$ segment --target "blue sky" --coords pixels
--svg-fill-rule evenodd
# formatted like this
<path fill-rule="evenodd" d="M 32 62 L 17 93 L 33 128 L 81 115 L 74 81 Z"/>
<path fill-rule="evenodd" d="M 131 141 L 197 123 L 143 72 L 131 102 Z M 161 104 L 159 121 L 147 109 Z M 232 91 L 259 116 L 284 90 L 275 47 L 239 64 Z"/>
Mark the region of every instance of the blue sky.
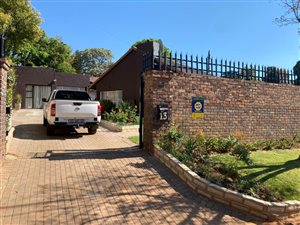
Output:
<path fill-rule="evenodd" d="M 300 58 L 300 43 L 296 25 L 280 27 L 273 20 L 282 15 L 284 10 L 280 5 L 280 1 L 268 0 L 191 0 L 183 1 L 153 0 L 129 1 L 79 0 L 32 0 L 32 4 L 40 13 L 44 20 L 42 27 L 50 37 L 59 37 L 75 51 L 96 47 L 110 49 L 114 53 L 114 62 L 127 51 L 135 41 L 146 38 L 159 38 L 163 40 L 164 44 L 173 51 L 206 56 L 209 49 L 212 56 L 230 60 L 239 60 L 250 63 L 287 68 L 291 69 Z"/>

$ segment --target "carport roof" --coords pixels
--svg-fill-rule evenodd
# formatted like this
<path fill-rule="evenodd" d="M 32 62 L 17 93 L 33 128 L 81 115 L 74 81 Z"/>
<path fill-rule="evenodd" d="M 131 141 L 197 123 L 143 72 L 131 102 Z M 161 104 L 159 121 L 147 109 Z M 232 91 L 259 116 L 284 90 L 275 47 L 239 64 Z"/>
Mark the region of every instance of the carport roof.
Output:
<path fill-rule="evenodd" d="M 55 71 L 55 69 L 48 67 L 42 67 L 22 66 L 15 66 L 16 72 L 18 75 L 18 81 L 22 80 L 23 77 L 30 77 L 30 82 L 33 84 L 49 85 L 49 81 L 50 83 L 55 77 L 56 81 L 56 85 L 59 86 L 83 87 L 87 87 L 90 83 L 90 77 L 89 75 L 79 74 L 72 74 L 60 72 Z M 26 81 L 28 82 L 28 78 Z"/>

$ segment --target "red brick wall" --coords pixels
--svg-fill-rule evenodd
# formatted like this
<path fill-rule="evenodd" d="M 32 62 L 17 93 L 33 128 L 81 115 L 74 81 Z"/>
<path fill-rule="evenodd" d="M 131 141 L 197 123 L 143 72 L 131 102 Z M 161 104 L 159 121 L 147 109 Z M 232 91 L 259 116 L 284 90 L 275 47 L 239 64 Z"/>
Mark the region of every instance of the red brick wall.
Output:
<path fill-rule="evenodd" d="M 7 72 L 9 68 L 9 66 L 6 60 L 1 58 L 0 61 L 0 159 L 3 159 L 5 154 L 6 148 L 6 101 L 7 83 Z"/>
<path fill-rule="evenodd" d="M 190 75 L 161 71 L 149 71 L 144 74 L 145 78 L 145 92 L 144 99 L 145 103 L 144 132 L 144 144 L 146 149 L 150 150 L 153 143 L 168 128 L 172 122 L 177 124 L 187 133 L 193 135 L 201 131 L 208 136 L 226 136 L 231 135 L 237 132 L 244 134 L 244 138 L 249 140 L 273 138 L 290 137 L 300 131 L 300 121 L 299 117 L 300 109 L 300 86 L 267 83 L 263 82 L 253 81 L 238 80 L 201 75 Z M 192 97 L 203 97 L 205 106 L 204 119 L 193 119 L 191 113 Z M 162 102 L 169 103 L 169 110 L 170 118 L 168 122 L 161 122 L 156 119 L 156 106 Z"/>

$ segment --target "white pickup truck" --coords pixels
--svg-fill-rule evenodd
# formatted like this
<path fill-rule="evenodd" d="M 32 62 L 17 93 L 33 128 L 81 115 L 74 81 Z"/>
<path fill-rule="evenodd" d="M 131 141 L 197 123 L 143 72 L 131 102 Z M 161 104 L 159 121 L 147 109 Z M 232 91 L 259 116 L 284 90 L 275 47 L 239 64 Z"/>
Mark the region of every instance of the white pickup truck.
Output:
<path fill-rule="evenodd" d="M 55 129 L 59 127 L 73 127 L 77 128 L 81 127 L 88 128 L 88 132 L 91 134 L 96 134 L 101 118 L 101 106 L 98 101 L 91 101 L 91 97 L 87 93 L 83 91 L 63 90 L 53 90 L 48 100 L 42 99 L 43 102 L 45 102 L 43 109 L 43 123 L 47 128 L 47 135 L 52 135 L 55 133 Z"/>

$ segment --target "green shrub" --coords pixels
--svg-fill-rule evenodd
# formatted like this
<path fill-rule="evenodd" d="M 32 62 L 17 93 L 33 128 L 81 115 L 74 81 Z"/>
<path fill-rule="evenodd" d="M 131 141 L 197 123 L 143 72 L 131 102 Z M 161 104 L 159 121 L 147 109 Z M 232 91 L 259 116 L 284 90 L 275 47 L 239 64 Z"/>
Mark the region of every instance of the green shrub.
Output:
<path fill-rule="evenodd" d="M 252 163 L 251 162 L 250 155 L 250 151 L 247 147 L 247 145 L 243 144 L 237 144 L 231 154 L 235 156 L 236 158 L 237 156 L 237 159 L 241 160 L 248 164 Z"/>
<path fill-rule="evenodd" d="M 275 202 L 278 201 L 282 201 L 282 197 L 279 194 L 279 193 L 272 190 L 263 185 L 259 185 L 256 189 L 257 190 L 256 192 L 259 197 L 267 201 Z"/>
<path fill-rule="evenodd" d="M 265 150 L 272 150 L 275 145 L 274 141 L 272 140 L 268 140 L 262 143 L 262 147 L 263 145 L 262 149 Z"/>
<path fill-rule="evenodd" d="M 223 139 L 223 142 L 221 147 L 220 145 L 221 149 L 219 151 L 222 153 L 226 153 L 231 152 L 238 142 L 238 139 L 234 137 L 229 137 L 225 139 Z"/>
<path fill-rule="evenodd" d="M 197 148 L 198 150 L 199 144 L 198 146 L 198 142 L 196 138 L 188 137 L 184 142 L 183 147 L 184 145 L 184 149 L 186 153 L 191 155 Z"/>
<path fill-rule="evenodd" d="M 126 111 L 130 109 L 131 109 L 130 103 L 125 101 L 121 101 L 121 102 L 118 107 L 118 109 L 123 110 L 121 111 Z"/>
<path fill-rule="evenodd" d="M 169 140 L 175 142 L 177 144 L 178 144 L 182 141 L 184 137 L 183 133 L 179 130 L 178 126 L 174 125 L 172 125 L 167 133 L 167 136 Z"/>
<path fill-rule="evenodd" d="M 249 151 L 255 151 L 260 149 L 260 145 L 261 145 L 259 141 L 252 143 L 246 143 L 244 144 Z"/>
<path fill-rule="evenodd" d="M 238 139 L 237 139 L 233 137 L 224 138 L 220 138 L 212 137 L 213 138 L 208 138 L 206 139 L 205 144 L 206 150 L 210 152 L 225 153 L 231 152 L 234 146 L 238 143 Z"/>
<path fill-rule="evenodd" d="M 110 100 L 102 100 L 101 99 L 100 104 L 102 107 L 102 112 L 101 112 L 103 116 L 108 113 L 108 114 L 111 113 L 112 110 L 115 109 L 115 104 Z"/>
<path fill-rule="evenodd" d="M 15 84 L 17 77 L 16 72 L 14 68 L 10 68 L 10 69 L 7 74 L 7 85 L 6 102 L 6 106 L 8 107 L 12 107 L 15 93 L 14 92 Z"/>
<path fill-rule="evenodd" d="M 300 132 L 298 132 L 294 135 L 293 139 L 295 143 L 300 143 Z"/>
<path fill-rule="evenodd" d="M 195 138 L 197 141 L 199 146 L 201 146 L 205 145 L 206 137 L 204 133 L 203 132 L 199 132 L 196 136 Z"/>
<path fill-rule="evenodd" d="M 6 107 L 8 107 L 12 108 L 14 99 L 15 92 L 14 92 L 17 76 L 15 69 L 12 67 L 11 67 L 7 74 L 7 83 L 6 100 Z M 12 114 L 10 113 L 11 114 L 6 114 L 5 120 L 7 132 L 10 127 L 10 125 Z"/>
<path fill-rule="evenodd" d="M 134 120 L 135 122 L 133 123 L 137 124 L 140 124 L 140 117 L 139 116 L 135 116 Z"/>
<path fill-rule="evenodd" d="M 205 147 L 207 152 L 217 152 L 217 149 L 218 151 L 220 145 L 220 141 L 219 138 L 211 137 L 213 138 L 207 138 L 205 141 Z"/>
<path fill-rule="evenodd" d="M 164 150 L 170 153 L 176 151 L 174 152 L 182 150 L 181 148 L 183 139 L 184 139 L 184 135 L 183 134 L 176 125 L 172 125 L 169 129 L 166 134 L 162 136 L 162 138 L 158 141 L 158 145 Z"/>
<path fill-rule="evenodd" d="M 22 98 L 21 94 L 16 94 L 15 97 L 15 103 L 20 104 L 22 102 Z"/>
<path fill-rule="evenodd" d="M 198 164 L 190 164 L 192 165 L 191 169 L 200 176 L 207 179 L 207 180 L 212 181 L 213 179 L 214 178 L 209 179 L 210 173 L 211 175 L 213 171 L 212 167 L 206 164 L 202 163 Z"/>
<path fill-rule="evenodd" d="M 278 201 L 282 201 L 282 197 L 280 196 L 278 192 L 272 190 L 264 185 L 260 184 L 255 184 L 252 189 L 249 189 L 253 192 L 248 192 L 250 191 L 246 190 L 246 193 L 255 197 L 268 201 L 274 202 Z"/>
<path fill-rule="evenodd" d="M 219 163 L 214 166 L 215 171 L 216 170 L 227 177 L 229 177 L 233 179 L 237 179 L 239 176 L 237 164 L 235 161 L 234 163 L 228 164 L 223 163 Z"/>
<path fill-rule="evenodd" d="M 294 144 L 294 139 L 290 140 L 285 138 L 280 138 L 282 139 L 277 140 L 275 147 L 277 149 L 289 149 L 293 147 L 295 143 Z"/>
<path fill-rule="evenodd" d="M 256 195 L 255 191 L 255 187 L 257 184 L 257 182 L 253 180 L 242 179 L 238 179 L 237 182 L 235 182 L 233 189 L 234 189 L 242 193 L 244 193 L 248 194 L 252 196 L 254 196 Z"/>
<path fill-rule="evenodd" d="M 226 177 L 222 174 L 215 170 L 211 170 L 213 171 L 209 171 L 209 173 L 207 173 L 205 178 L 211 182 L 221 186 L 224 186 L 226 179 Z"/>
<path fill-rule="evenodd" d="M 128 102 L 126 102 L 122 101 L 117 109 L 111 109 L 111 111 L 109 112 L 105 112 L 104 114 L 104 118 L 113 122 L 116 122 L 122 124 L 139 124 L 140 119 L 139 118 L 137 111 L 137 106 L 132 107 Z"/>

